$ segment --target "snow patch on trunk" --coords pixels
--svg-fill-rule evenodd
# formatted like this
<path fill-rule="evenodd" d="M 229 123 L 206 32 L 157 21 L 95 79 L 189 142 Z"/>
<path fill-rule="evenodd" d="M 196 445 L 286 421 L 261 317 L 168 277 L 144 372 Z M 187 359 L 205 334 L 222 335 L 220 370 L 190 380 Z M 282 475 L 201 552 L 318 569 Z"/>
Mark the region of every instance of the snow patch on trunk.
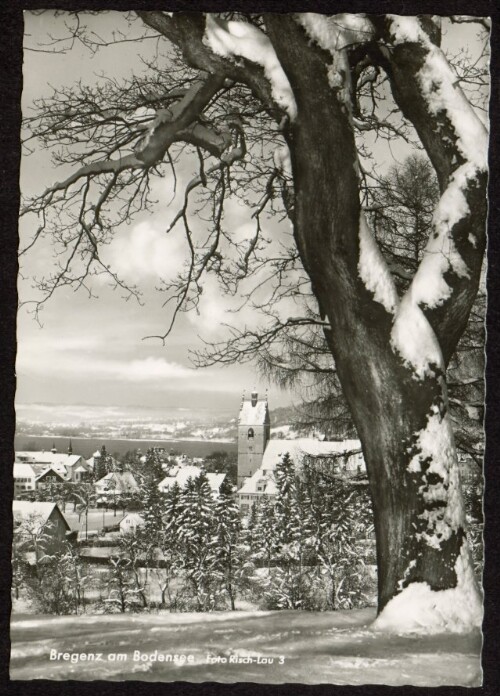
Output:
<path fill-rule="evenodd" d="M 429 467 L 422 473 L 425 478 L 429 475 L 435 474 L 440 478 L 436 483 L 430 484 L 425 481 L 418 491 L 426 503 L 442 503 L 443 505 L 424 511 L 420 517 L 427 521 L 427 529 L 419 535 L 430 546 L 439 550 L 442 542 L 448 539 L 460 529 L 464 527 L 465 521 L 463 502 L 461 492 L 457 457 L 452 428 L 449 416 L 440 414 L 438 408 L 434 405 L 433 412 L 428 418 L 427 425 L 418 435 L 416 446 L 419 451 L 411 460 L 407 470 L 414 472 L 422 472 L 422 464 L 427 463 Z"/>
<path fill-rule="evenodd" d="M 248 23 L 240 21 L 225 21 L 207 14 L 204 41 L 216 55 L 234 58 L 239 56 L 262 66 L 266 76 L 270 83 L 273 97 L 278 105 L 284 109 L 292 120 L 297 116 L 297 109 L 292 89 L 280 63 L 270 40 L 260 29 Z"/>
<path fill-rule="evenodd" d="M 371 626 L 375 630 L 398 633 L 438 633 L 445 632 L 464 633 L 481 626 L 483 611 L 481 599 L 474 576 L 467 542 L 462 543 L 461 553 L 456 562 L 457 587 L 434 592 L 425 581 L 411 584 L 389 602 Z"/>
<path fill-rule="evenodd" d="M 383 305 L 387 312 L 394 314 L 395 310 L 399 303 L 399 300 L 392 276 L 373 235 L 367 223 L 363 210 L 360 215 L 359 230 L 359 254 L 358 269 L 359 275 L 365 286 L 373 295 L 375 301 Z"/>
<path fill-rule="evenodd" d="M 412 287 L 410 287 L 398 307 L 391 332 L 391 345 L 394 351 L 399 354 L 406 366 L 412 369 L 416 379 L 423 379 L 428 376 L 434 376 L 436 367 L 442 370 L 444 366 L 442 354 L 436 335 L 412 293 Z"/>

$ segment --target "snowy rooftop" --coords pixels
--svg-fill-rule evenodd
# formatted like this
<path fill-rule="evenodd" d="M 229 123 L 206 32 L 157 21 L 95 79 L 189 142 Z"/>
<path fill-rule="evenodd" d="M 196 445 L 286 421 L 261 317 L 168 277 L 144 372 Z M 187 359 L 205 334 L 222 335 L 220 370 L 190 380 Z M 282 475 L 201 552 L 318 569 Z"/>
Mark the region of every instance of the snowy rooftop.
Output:
<path fill-rule="evenodd" d="M 257 394 L 255 394 L 255 398 L 250 397 L 243 400 L 239 415 L 239 424 L 247 426 L 262 425 L 269 422 L 268 402 L 266 397 L 259 399 Z"/>
<path fill-rule="evenodd" d="M 36 479 L 37 481 L 50 472 L 52 472 L 64 479 L 66 480 L 68 477 L 64 468 L 61 469 L 60 467 L 48 466 L 50 467 L 45 468 L 37 477 Z"/>
<path fill-rule="evenodd" d="M 308 438 L 300 438 L 293 440 L 270 440 L 267 445 L 263 457 L 262 463 L 260 467 L 261 471 L 273 471 L 284 454 L 288 453 L 292 459 L 296 464 L 300 464 L 305 457 L 313 457 L 324 458 L 341 454 L 355 453 L 359 453 L 361 449 L 360 440 L 327 441 L 319 441 Z"/>
<path fill-rule="evenodd" d="M 274 471 L 284 455 L 288 453 L 295 465 L 299 467 L 305 457 L 326 458 L 345 454 L 354 456 L 356 467 L 359 463 L 364 469 L 364 463 L 361 451 L 361 445 L 359 440 L 348 440 L 328 442 L 305 438 L 291 440 L 272 440 L 268 442 L 260 468 L 250 477 L 245 480 L 242 487 L 238 490 L 238 494 L 257 494 L 276 495 L 276 484 L 274 478 Z"/>
<path fill-rule="evenodd" d="M 29 478 L 37 475 L 34 469 L 31 464 L 16 462 L 14 464 L 14 472 L 13 474 L 15 478 Z"/>
<path fill-rule="evenodd" d="M 79 463 L 82 458 L 80 455 L 63 453 L 54 453 L 50 451 L 38 451 L 34 452 L 16 451 L 15 455 L 17 461 L 23 460 L 29 463 L 42 464 L 61 466 L 73 466 L 78 463 Z"/>
<path fill-rule="evenodd" d="M 238 491 L 238 495 L 243 494 L 252 494 L 261 493 L 267 495 L 275 495 L 277 491 L 276 483 L 272 474 L 263 474 L 263 469 L 258 469 L 253 475 L 245 480 L 242 487 Z M 259 486 L 262 490 L 258 490 Z"/>
<path fill-rule="evenodd" d="M 114 491 L 124 491 L 138 488 L 137 483 L 132 473 L 128 471 L 124 472 L 110 472 L 96 482 L 100 486 L 104 485 L 110 488 L 114 487 Z M 111 485 L 114 481 L 114 486 Z"/>
<path fill-rule="evenodd" d="M 127 513 L 120 521 L 120 524 L 126 520 L 129 520 L 135 522 L 139 524 L 143 524 L 145 520 L 144 520 L 143 516 L 136 512 L 129 512 L 131 513 Z"/>
<path fill-rule="evenodd" d="M 189 465 L 183 467 L 178 470 L 175 476 L 166 476 L 159 484 L 159 488 L 162 490 L 167 490 L 176 483 L 178 484 L 180 488 L 184 488 L 190 478 L 196 478 L 200 476 L 202 470 L 199 466 Z M 209 486 L 214 493 L 218 493 L 221 485 L 225 477 L 225 474 L 206 473 Z"/>
<path fill-rule="evenodd" d="M 31 517 L 39 519 L 41 524 L 45 524 L 49 518 L 57 504 L 53 502 L 33 502 L 14 500 L 12 508 L 13 512 L 13 517 L 16 522 L 19 522 L 23 519 L 29 518 Z"/>

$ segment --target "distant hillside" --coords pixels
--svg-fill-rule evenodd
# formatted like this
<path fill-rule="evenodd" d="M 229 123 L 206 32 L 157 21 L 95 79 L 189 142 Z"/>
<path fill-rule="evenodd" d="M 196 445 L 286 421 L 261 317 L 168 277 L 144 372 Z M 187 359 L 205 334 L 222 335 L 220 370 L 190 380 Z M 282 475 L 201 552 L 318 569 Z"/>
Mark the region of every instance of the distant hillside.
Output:
<path fill-rule="evenodd" d="M 272 408 L 270 410 L 271 427 L 277 427 L 287 425 L 292 425 L 295 423 L 297 416 L 297 412 L 295 406 L 286 406 L 288 407 Z"/>
<path fill-rule="evenodd" d="M 315 404 L 311 403 L 306 407 L 300 405 L 283 407 L 270 410 L 272 436 L 289 438 L 300 437 L 320 437 L 324 435 L 329 439 L 358 439 L 357 434 L 348 411 L 344 408 L 338 409 L 336 417 L 325 415 L 325 412 L 315 408 Z"/>

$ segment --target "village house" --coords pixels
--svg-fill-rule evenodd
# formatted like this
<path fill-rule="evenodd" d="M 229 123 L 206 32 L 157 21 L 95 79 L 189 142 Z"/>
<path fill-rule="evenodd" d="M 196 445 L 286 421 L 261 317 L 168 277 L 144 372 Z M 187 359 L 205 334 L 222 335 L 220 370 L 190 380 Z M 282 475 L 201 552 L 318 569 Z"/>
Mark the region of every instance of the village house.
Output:
<path fill-rule="evenodd" d="M 35 491 L 37 474 L 34 467 L 30 463 L 15 462 L 13 467 L 14 487 L 14 496 L 15 498 L 22 494 L 32 491 Z"/>
<path fill-rule="evenodd" d="M 145 520 L 140 514 L 135 512 L 127 513 L 120 522 L 120 533 L 123 535 L 131 533 L 135 533 L 139 527 L 141 527 L 145 524 Z"/>
<path fill-rule="evenodd" d="M 57 483 L 62 483 L 67 482 L 68 479 L 60 472 L 62 471 L 56 469 L 51 466 L 37 476 L 36 481 L 36 489 L 42 488 L 50 484 Z"/>
<path fill-rule="evenodd" d="M 114 502 L 121 496 L 133 493 L 139 491 L 139 487 L 132 473 L 128 471 L 120 473 L 118 472 L 110 472 L 94 484 L 97 497 L 97 502 L 101 504 L 104 503 Z"/>
<path fill-rule="evenodd" d="M 50 467 L 56 471 L 67 480 L 76 483 L 86 480 L 91 477 L 91 469 L 88 465 L 83 456 L 72 453 L 72 449 L 70 444 L 67 453 L 61 453 L 54 447 L 49 451 L 36 451 L 32 452 L 18 451 L 15 454 L 15 461 L 21 463 L 26 463 L 31 465 L 36 472 L 37 477 Z"/>
<path fill-rule="evenodd" d="M 35 555 L 38 560 L 45 555 L 50 555 L 60 550 L 63 542 L 72 539 L 74 535 L 68 522 L 56 503 L 50 502 L 30 502 L 13 500 L 14 540 L 32 542 Z"/>
<path fill-rule="evenodd" d="M 185 487 L 190 478 L 195 479 L 201 475 L 203 468 L 198 466 L 190 465 L 174 467 L 169 470 L 169 475 L 164 478 L 158 485 L 159 492 L 166 492 L 176 483 L 181 489 Z M 206 473 L 207 480 L 212 493 L 216 498 L 219 494 L 220 486 L 225 478 L 226 474 Z"/>
<path fill-rule="evenodd" d="M 273 499 L 276 494 L 275 469 L 285 454 L 289 455 L 299 476 L 303 465 L 312 464 L 316 470 L 324 469 L 333 475 L 353 477 L 365 474 L 366 470 L 359 440 L 327 441 L 320 441 L 308 438 L 300 438 L 293 440 L 270 440 L 267 444 L 259 468 L 249 477 L 245 479 L 243 485 L 237 492 L 237 498 L 241 513 L 245 515 L 249 513 L 254 503 L 264 496 Z"/>

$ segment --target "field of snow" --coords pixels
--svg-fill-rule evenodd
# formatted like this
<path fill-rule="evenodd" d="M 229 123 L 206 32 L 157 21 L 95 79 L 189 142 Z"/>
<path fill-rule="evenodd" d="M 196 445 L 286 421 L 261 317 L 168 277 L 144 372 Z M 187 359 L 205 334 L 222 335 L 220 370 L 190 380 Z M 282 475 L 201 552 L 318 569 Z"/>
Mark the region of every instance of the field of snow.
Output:
<path fill-rule="evenodd" d="M 170 614 L 66 617 L 32 616 L 13 616 L 11 626 L 12 647 L 10 673 L 13 680 L 45 679 L 56 680 L 137 680 L 155 682 L 184 681 L 334 684 L 372 684 L 432 686 L 448 685 L 477 686 L 481 684 L 480 650 L 481 638 L 479 633 L 460 635 L 402 636 L 373 631 L 369 626 L 375 615 L 373 609 L 320 613 L 284 611 L 274 612 L 229 612 L 205 614 Z"/>

